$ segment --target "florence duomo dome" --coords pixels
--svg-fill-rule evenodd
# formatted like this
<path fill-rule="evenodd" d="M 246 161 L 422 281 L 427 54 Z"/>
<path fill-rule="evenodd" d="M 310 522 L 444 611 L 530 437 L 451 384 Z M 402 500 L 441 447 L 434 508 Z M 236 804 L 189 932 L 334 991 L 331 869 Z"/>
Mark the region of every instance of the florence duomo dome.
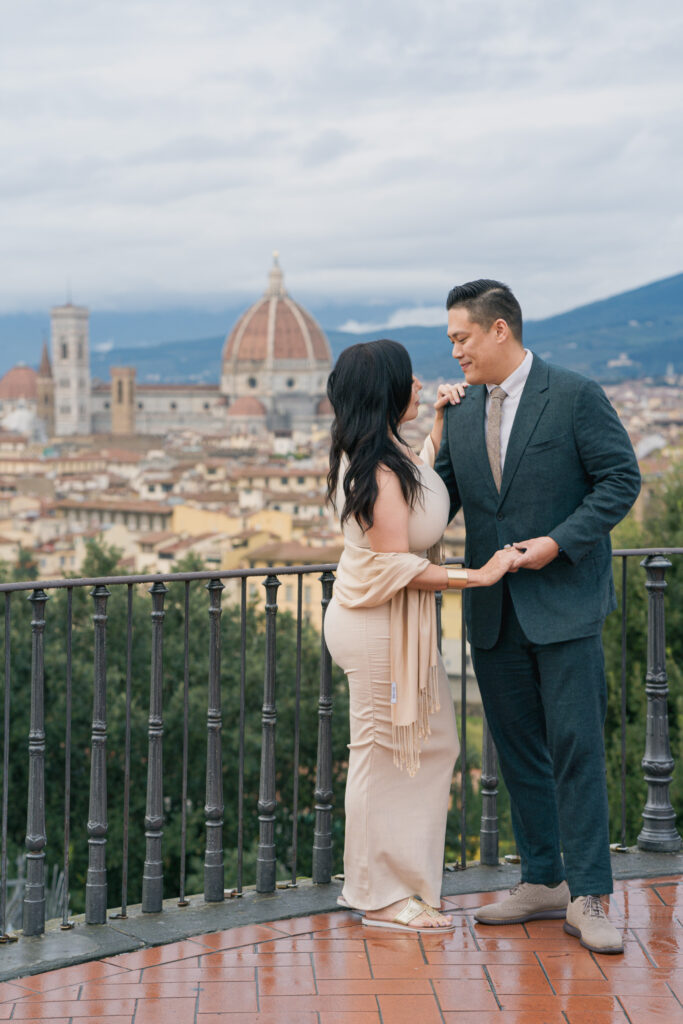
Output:
<path fill-rule="evenodd" d="M 320 421 L 327 378 L 332 368 L 332 357 L 328 340 L 313 316 L 287 294 L 276 252 L 264 295 L 242 314 L 226 339 L 222 353 L 221 391 L 229 401 L 228 416 L 250 415 L 245 411 L 255 405 L 244 401 L 247 397 L 261 402 L 270 430 L 303 428 Z"/>

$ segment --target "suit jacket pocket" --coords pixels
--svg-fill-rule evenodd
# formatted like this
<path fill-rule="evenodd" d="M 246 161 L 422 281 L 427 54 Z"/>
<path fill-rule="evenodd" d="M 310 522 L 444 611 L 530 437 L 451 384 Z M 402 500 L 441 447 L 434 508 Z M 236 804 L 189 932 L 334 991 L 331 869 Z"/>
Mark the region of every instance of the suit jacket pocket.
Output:
<path fill-rule="evenodd" d="M 526 449 L 527 453 L 532 454 L 545 451 L 561 445 L 565 443 L 570 439 L 571 435 L 567 431 L 544 439 L 540 439 L 529 443 Z"/>

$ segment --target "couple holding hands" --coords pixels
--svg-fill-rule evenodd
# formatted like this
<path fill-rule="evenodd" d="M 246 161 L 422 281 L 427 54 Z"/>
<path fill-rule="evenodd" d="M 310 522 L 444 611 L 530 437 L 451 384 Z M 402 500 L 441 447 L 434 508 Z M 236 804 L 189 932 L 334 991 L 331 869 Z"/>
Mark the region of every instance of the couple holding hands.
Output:
<path fill-rule="evenodd" d="M 418 457 L 402 439 L 400 425 L 417 417 L 420 387 L 405 348 L 389 339 L 354 345 L 341 354 L 327 384 L 334 415 L 328 488 L 343 527 L 344 549 L 324 627 L 329 652 L 348 676 L 351 736 L 346 797 L 345 884 L 340 902 L 361 911 L 367 927 L 440 932 L 454 929 L 452 919 L 439 911 L 449 790 L 459 745 L 448 680 L 437 649 L 435 590 L 463 589 L 468 637 L 484 708 L 511 799 L 513 827 L 522 866 L 521 879 L 505 899 L 474 912 L 481 925 L 566 917 L 564 928 L 595 953 L 622 953 L 622 937 L 606 916 L 600 897 L 612 891 L 603 733 L 607 694 L 600 632 L 606 615 L 616 607 L 609 532 L 629 511 L 639 492 L 640 474 L 629 438 L 601 388 L 589 379 L 547 363 L 523 347 L 521 307 L 507 285 L 483 279 L 453 288 L 447 298 L 448 336 L 468 385 L 440 385 L 433 427 Z M 466 526 L 465 569 L 447 569 L 437 563 L 443 529 L 462 507 Z"/>

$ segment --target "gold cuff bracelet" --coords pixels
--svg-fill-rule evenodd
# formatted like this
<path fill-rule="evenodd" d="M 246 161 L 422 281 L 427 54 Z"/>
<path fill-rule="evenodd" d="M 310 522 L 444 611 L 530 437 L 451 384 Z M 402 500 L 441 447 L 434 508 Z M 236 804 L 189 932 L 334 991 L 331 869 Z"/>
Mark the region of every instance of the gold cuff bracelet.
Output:
<path fill-rule="evenodd" d="M 468 572 L 466 569 L 457 569 L 447 568 L 447 575 L 448 585 L 450 588 L 451 581 L 458 581 L 467 583 L 469 579 Z"/>

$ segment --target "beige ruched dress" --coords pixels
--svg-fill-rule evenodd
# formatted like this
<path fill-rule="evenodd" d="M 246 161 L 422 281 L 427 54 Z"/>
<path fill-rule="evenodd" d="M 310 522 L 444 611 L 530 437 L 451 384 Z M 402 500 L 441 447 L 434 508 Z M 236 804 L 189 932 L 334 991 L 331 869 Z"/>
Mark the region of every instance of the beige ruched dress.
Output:
<path fill-rule="evenodd" d="M 439 656 L 439 710 L 430 715 L 431 734 L 422 740 L 419 770 L 412 778 L 394 764 L 390 699 L 390 602 L 373 608 L 341 608 L 333 597 L 325 615 L 325 637 L 331 656 L 348 677 L 350 709 L 349 765 L 345 799 L 346 822 L 343 897 L 350 906 L 364 910 L 377 910 L 414 894 L 432 906 L 440 906 L 446 821 L 452 775 L 459 748 L 454 709 L 445 668 Z M 411 552 L 421 555 L 440 540 L 448 520 L 449 498 L 444 484 L 430 465 L 420 465 L 424 500 L 412 510 L 409 523 L 409 543 Z M 370 546 L 355 518 L 345 522 L 342 533 L 355 545 Z M 421 458 L 432 456 L 431 446 L 424 447 Z M 342 492 L 338 489 L 337 509 L 341 508 Z"/>

